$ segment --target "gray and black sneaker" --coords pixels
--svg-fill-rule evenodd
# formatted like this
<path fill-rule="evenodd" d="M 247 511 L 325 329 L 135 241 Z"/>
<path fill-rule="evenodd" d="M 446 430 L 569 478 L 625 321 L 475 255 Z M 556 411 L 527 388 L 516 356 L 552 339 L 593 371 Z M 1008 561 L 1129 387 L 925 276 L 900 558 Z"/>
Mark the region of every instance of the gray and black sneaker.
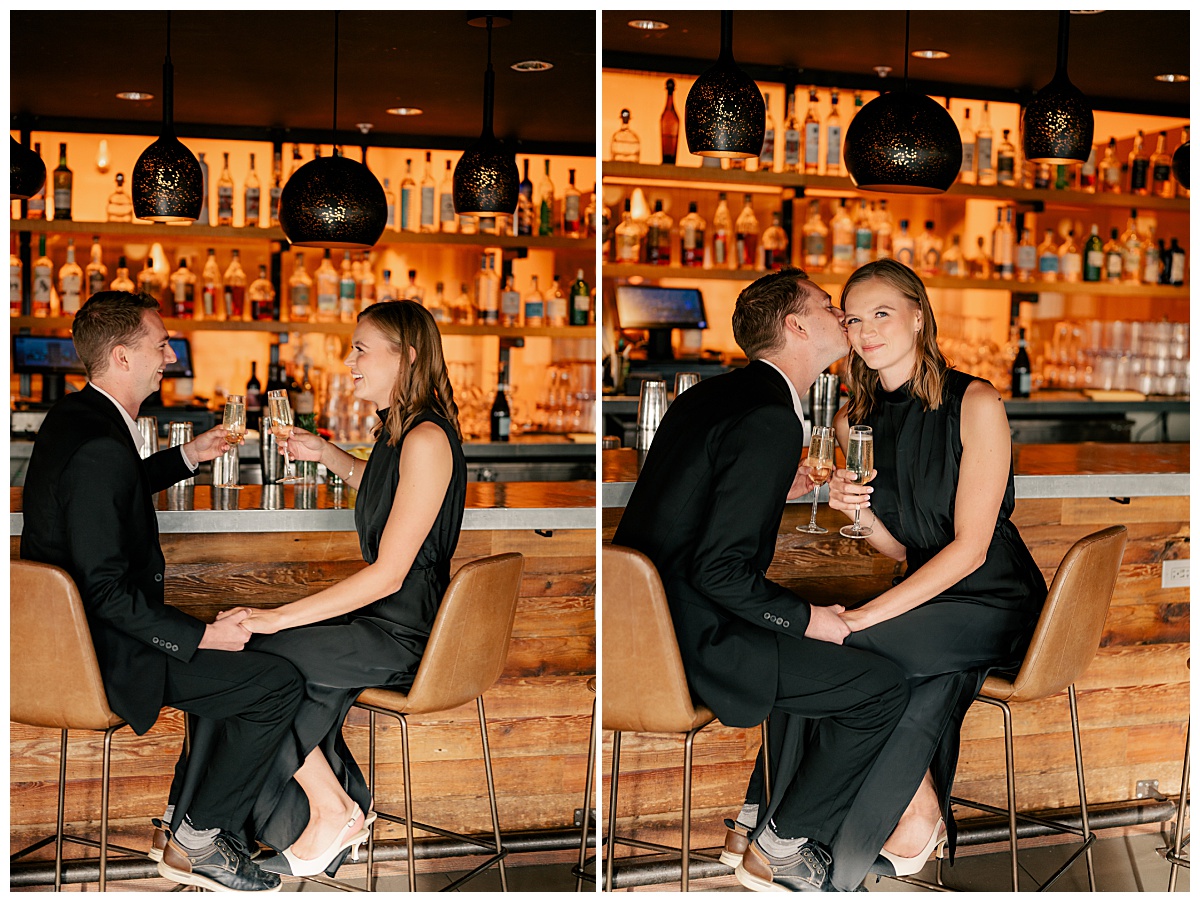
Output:
<path fill-rule="evenodd" d="M 200 887 L 217 892 L 255 893 L 260 892 L 278 892 L 282 881 L 278 875 L 266 872 L 251 860 L 250 854 L 235 836 L 222 830 L 208 846 L 198 850 L 185 849 L 173 836 L 168 842 L 157 867 L 160 875 L 181 884 Z"/>
<path fill-rule="evenodd" d="M 819 844 L 810 840 L 802 844 L 796 852 L 784 858 L 777 859 L 767 856 L 756 841 L 750 844 L 734 872 L 740 884 L 748 889 L 760 892 L 819 892 L 828 890 L 828 873 L 832 860 L 828 852 Z"/>

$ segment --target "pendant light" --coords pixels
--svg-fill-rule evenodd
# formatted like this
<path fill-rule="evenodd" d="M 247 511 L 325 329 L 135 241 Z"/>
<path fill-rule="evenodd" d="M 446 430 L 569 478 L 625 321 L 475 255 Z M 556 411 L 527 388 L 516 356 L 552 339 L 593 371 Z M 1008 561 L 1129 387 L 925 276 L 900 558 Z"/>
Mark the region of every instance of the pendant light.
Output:
<path fill-rule="evenodd" d="M 1190 138 L 1176 149 L 1172 158 L 1172 171 L 1178 182 L 1186 189 L 1190 189 Z"/>
<path fill-rule="evenodd" d="M 906 12 L 904 89 L 882 94 L 864 106 L 852 119 L 845 135 L 844 156 L 846 168 L 856 186 L 862 190 L 893 193 L 926 194 L 943 193 L 953 183 L 961 167 L 962 146 L 956 125 L 948 112 L 928 96 L 910 92 L 908 82 L 910 12 Z"/>
<path fill-rule="evenodd" d="M 16 200 L 28 199 L 38 192 L 46 183 L 46 167 L 39 154 L 19 143 L 10 134 L 10 198 Z"/>
<path fill-rule="evenodd" d="M 135 217 L 156 222 L 183 222 L 196 220 L 200 215 L 204 188 L 202 172 L 196 157 L 175 137 L 173 121 L 173 67 L 170 54 L 171 40 L 171 13 L 167 12 L 167 55 L 163 65 L 163 122 L 160 138 L 143 151 L 132 170 L 131 183 Z"/>
<path fill-rule="evenodd" d="M 487 65 L 484 82 L 483 124 L 479 140 L 465 151 L 458 160 L 453 173 L 453 200 L 456 214 L 500 214 L 511 215 L 515 212 L 518 200 L 519 178 L 514 155 L 495 137 L 493 131 L 494 85 L 495 78 L 491 60 L 493 24 L 506 25 L 511 24 L 511 13 L 468 14 L 469 25 L 485 25 L 487 32 Z"/>
<path fill-rule="evenodd" d="M 761 150 L 765 133 L 765 102 L 754 80 L 735 64 L 732 49 L 732 11 L 721 11 L 721 48 L 717 61 L 694 82 L 685 101 L 685 131 L 689 151 L 699 156 L 738 159 L 757 157 Z"/>
<path fill-rule="evenodd" d="M 1024 108 L 1021 119 L 1023 152 L 1028 162 L 1062 165 L 1087 161 L 1091 153 L 1094 129 L 1094 118 L 1092 110 L 1084 95 L 1067 77 L 1067 62 L 1070 12 L 1062 10 L 1059 15 L 1058 47 L 1056 71 L 1052 79 Z"/>
<path fill-rule="evenodd" d="M 340 154 L 337 143 L 338 13 L 335 10 L 333 104 L 333 156 L 317 157 L 300 167 L 286 182 L 280 195 L 279 223 L 288 241 L 295 246 L 363 250 L 373 248 L 383 233 L 387 218 L 387 200 L 380 182 L 363 163 L 352 160 Z"/>

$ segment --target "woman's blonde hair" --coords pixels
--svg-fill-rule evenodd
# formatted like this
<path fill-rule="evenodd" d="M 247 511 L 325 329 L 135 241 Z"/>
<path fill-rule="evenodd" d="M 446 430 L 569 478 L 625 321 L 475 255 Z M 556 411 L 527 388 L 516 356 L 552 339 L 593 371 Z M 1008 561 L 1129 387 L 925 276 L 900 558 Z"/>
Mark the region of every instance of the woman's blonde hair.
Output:
<path fill-rule="evenodd" d="M 447 374 L 440 333 L 430 312 L 419 303 L 409 300 L 381 302 L 366 308 L 358 316 L 358 322 L 369 322 L 379 330 L 399 354 L 399 367 L 390 394 L 390 402 L 385 425 L 387 429 L 389 445 L 396 446 L 420 414 L 429 410 L 449 420 L 461 442 L 462 436 L 453 390 Z M 410 347 L 414 353 L 410 362 Z"/>
<path fill-rule="evenodd" d="M 844 312 L 848 297 L 856 287 L 873 279 L 890 285 L 918 308 L 921 314 L 921 325 L 916 337 L 917 357 L 908 384 L 908 393 L 922 401 L 925 410 L 936 410 L 941 404 L 945 374 L 949 366 L 937 343 L 937 327 L 926 289 L 919 277 L 908 267 L 893 259 L 886 258 L 862 266 L 850 276 L 841 292 L 840 304 Z M 847 412 L 849 424 L 862 424 L 873 411 L 875 404 L 875 392 L 879 382 L 878 372 L 871 369 L 851 348 L 845 378 L 851 396 Z"/>

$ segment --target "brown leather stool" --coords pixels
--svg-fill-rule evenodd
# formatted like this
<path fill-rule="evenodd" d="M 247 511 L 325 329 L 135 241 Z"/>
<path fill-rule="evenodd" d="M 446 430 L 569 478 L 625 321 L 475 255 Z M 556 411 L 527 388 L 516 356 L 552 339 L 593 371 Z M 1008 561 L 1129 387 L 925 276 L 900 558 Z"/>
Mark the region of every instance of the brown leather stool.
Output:
<path fill-rule="evenodd" d="M 401 727 L 405 817 L 377 811 L 379 818 L 406 826 L 408 889 L 415 892 L 415 863 L 414 828 L 477 845 L 492 853 L 488 859 L 444 889 L 450 891 L 494 864 L 498 864 L 503 891 L 508 891 L 504 862 L 507 852 L 502 845 L 482 694 L 500 678 L 507 657 L 524 565 L 522 554 L 506 553 L 469 562 L 461 567 L 446 590 L 410 692 L 404 693 L 387 689 L 366 689 L 359 696 L 354 706 L 370 711 L 369 782 L 373 796 L 378 797 L 375 768 L 375 729 L 377 713 L 398 719 Z M 477 706 L 495 845 L 413 820 L 411 775 L 407 716 L 448 711 L 475 699 Z M 374 825 L 368 843 L 368 890 L 374 890 Z"/>
<path fill-rule="evenodd" d="M 105 891 L 107 859 L 109 848 L 140 858 L 148 857 L 142 851 L 108 843 L 109 783 L 112 735 L 126 723 L 109 708 L 81 598 L 70 576 L 58 567 L 21 560 L 12 560 L 10 584 L 10 720 L 26 725 L 60 729 L 61 737 L 56 832 L 11 855 L 10 863 L 54 841 L 55 847 L 55 891 L 61 890 L 63 842 L 70 842 L 99 849 L 99 891 Z M 101 825 L 99 841 L 65 834 L 65 792 L 68 731 L 73 729 L 103 731 Z"/>

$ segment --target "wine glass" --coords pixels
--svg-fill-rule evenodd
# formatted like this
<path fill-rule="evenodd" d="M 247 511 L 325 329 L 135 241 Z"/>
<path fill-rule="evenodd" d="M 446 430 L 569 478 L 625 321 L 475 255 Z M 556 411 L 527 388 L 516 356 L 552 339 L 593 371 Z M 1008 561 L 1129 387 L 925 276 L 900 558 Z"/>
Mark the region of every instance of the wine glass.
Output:
<path fill-rule="evenodd" d="M 796 527 L 797 531 L 812 534 L 826 534 L 829 530 L 817 524 L 816 517 L 819 500 L 819 488 L 828 481 L 835 464 L 834 450 L 837 443 L 833 427 L 822 426 L 814 428 L 810 441 L 807 463 L 810 469 L 810 477 L 814 485 L 814 495 L 810 519 L 808 525 Z"/>
<path fill-rule="evenodd" d="M 293 413 L 286 390 L 270 390 L 268 394 L 269 415 L 271 422 L 271 430 L 282 445 L 285 458 L 285 475 L 276 481 L 292 483 L 297 481 L 294 469 L 286 443 L 292 434 L 294 421 Z"/>
<path fill-rule="evenodd" d="M 873 436 L 871 426 L 850 426 L 846 460 L 847 475 L 851 482 L 858 485 L 865 485 L 870 481 L 873 464 Z M 860 527 L 860 509 L 856 507 L 854 525 L 844 527 L 839 531 L 842 536 L 856 539 L 869 537 L 873 531 L 870 527 Z"/>
<path fill-rule="evenodd" d="M 223 415 L 223 427 L 226 432 L 226 439 L 231 446 L 236 446 L 244 442 L 246 427 L 246 411 L 243 395 L 228 395 Z M 237 489 L 241 488 L 233 474 L 233 467 L 232 462 L 236 459 L 234 447 L 227 452 L 229 465 L 225 470 L 226 481 L 218 484 L 220 488 Z"/>

